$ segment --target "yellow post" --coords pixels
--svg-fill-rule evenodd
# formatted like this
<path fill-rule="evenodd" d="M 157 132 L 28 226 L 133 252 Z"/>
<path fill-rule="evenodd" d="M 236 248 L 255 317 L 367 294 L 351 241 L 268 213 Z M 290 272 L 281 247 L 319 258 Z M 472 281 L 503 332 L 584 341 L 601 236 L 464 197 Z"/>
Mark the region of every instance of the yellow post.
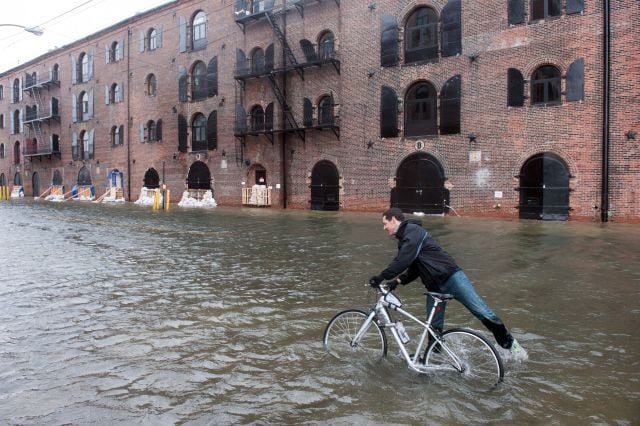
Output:
<path fill-rule="evenodd" d="M 4 190 L 5 186 L 0 186 L 0 201 L 3 201 L 5 199 L 4 196 Z"/>
<path fill-rule="evenodd" d="M 157 188 L 154 193 L 153 210 L 158 210 L 159 208 L 159 191 Z"/>
<path fill-rule="evenodd" d="M 165 193 L 164 204 L 164 208 L 165 210 L 169 210 L 170 200 L 170 190 L 166 188 Z"/>
<path fill-rule="evenodd" d="M 9 200 L 9 189 L 8 185 L 6 185 L 2 187 L 2 200 Z"/>

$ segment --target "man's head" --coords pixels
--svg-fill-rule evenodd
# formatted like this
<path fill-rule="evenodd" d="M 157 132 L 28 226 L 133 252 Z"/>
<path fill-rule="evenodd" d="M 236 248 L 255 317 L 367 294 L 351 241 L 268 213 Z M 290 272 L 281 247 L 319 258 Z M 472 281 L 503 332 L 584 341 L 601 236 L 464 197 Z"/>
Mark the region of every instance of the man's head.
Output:
<path fill-rule="evenodd" d="M 390 208 L 382 214 L 383 229 L 391 236 L 395 235 L 399 226 L 401 222 L 405 220 L 404 214 L 400 209 L 396 208 Z"/>

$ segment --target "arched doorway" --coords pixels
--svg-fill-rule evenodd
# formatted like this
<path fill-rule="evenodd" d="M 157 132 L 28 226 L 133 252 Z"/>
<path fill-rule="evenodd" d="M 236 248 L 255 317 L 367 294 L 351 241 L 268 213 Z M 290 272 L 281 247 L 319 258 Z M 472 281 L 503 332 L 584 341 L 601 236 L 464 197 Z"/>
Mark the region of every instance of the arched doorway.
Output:
<path fill-rule="evenodd" d="M 59 170 L 55 170 L 53 174 L 52 184 L 58 186 L 62 185 L 63 183 L 61 172 Z"/>
<path fill-rule="evenodd" d="M 78 176 L 78 180 L 77 184 L 80 186 L 87 186 L 92 185 L 91 174 L 89 170 L 85 167 L 82 167 L 79 171 Z"/>
<path fill-rule="evenodd" d="M 331 162 L 326 160 L 322 160 L 313 167 L 311 179 L 311 210 L 320 210 L 335 211 L 339 209 L 339 175 L 337 167 Z"/>
<path fill-rule="evenodd" d="M 14 182 L 13 180 L 14 186 L 22 186 L 23 184 L 22 177 L 20 173 L 18 172 L 16 172 L 14 176 Z"/>
<path fill-rule="evenodd" d="M 1 175 L 0 173 L 0 186 L 5 186 L 7 185 L 7 181 L 5 176 L 3 172 Z"/>
<path fill-rule="evenodd" d="M 155 189 L 159 188 L 159 185 L 160 181 L 158 172 L 153 168 L 149 168 L 146 172 L 144 178 L 144 187 L 148 188 L 149 189 Z"/>
<path fill-rule="evenodd" d="M 33 197 L 39 197 L 40 195 L 40 185 L 39 174 L 35 171 L 32 176 L 32 191 Z"/>
<path fill-rule="evenodd" d="M 107 188 L 111 188 L 122 189 L 123 187 L 123 182 L 124 178 L 123 176 L 123 172 L 121 172 L 117 169 L 114 169 L 108 174 L 107 179 Z"/>
<path fill-rule="evenodd" d="M 445 178 L 443 168 L 436 158 L 423 152 L 411 155 L 402 161 L 397 171 L 395 191 L 392 191 L 391 206 L 400 208 L 403 212 L 421 212 L 427 214 L 444 214 L 449 195 L 444 186 Z"/>
<path fill-rule="evenodd" d="M 188 189 L 196 189 L 211 190 L 211 175 L 209 170 L 207 166 L 203 162 L 197 161 L 191 165 L 189 171 L 187 181 Z"/>
<path fill-rule="evenodd" d="M 520 184 L 519 217 L 525 219 L 558 220 L 567 220 L 569 209 L 569 181 L 570 175 L 566 163 L 557 155 L 550 153 L 541 153 L 528 158 L 522 167 L 520 175 Z"/>

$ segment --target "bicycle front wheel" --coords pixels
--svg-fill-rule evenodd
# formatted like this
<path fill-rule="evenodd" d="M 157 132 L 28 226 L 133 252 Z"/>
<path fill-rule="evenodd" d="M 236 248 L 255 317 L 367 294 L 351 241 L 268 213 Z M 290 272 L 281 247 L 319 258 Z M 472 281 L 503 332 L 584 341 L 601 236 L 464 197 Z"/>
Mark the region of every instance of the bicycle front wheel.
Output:
<path fill-rule="evenodd" d="M 503 364 L 500 355 L 489 341 L 477 332 L 465 329 L 452 329 L 444 332 L 441 338 L 446 349 L 439 344 L 434 342 L 427 350 L 426 357 L 426 365 L 432 367 L 459 371 L 467 382 L 483 386 L 488 385 L 494 385 L 502 381 L 504 374 Z"/>
<path fill-rule="evenodd" d="M 335 315 L 329 322 L 324 332 L 323 341 L 324 347 L 326 351 L 337 358 L 356 361 L 369 360 L 375 360 L 385 356 L 387 351 L 387 343 L 386 336 L 383 330 L 374 320 L 369 324 L 368 328 L 362 335 L 358 342 L 353 342 L 356 335 L 364 324 L 368 314 L 363 311 L 355 309 L 349 309 L 341 312 Z"/>

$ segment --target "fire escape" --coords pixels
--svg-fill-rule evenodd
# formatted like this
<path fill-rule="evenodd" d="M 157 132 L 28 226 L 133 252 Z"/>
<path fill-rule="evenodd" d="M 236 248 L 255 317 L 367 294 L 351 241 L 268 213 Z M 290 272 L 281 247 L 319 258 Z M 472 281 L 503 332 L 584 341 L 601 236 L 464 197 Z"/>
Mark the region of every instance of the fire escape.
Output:
<path fill-rule="evenodd" d="M 49 74 L 48 78 L 38 80 L 36 73 L 26 75 L 25 82 L 24 92 L 28 94 L 32 102 L 32 105 L 27 105 L 24 123 L 25 125 L 25 145 L 23 151 L 24 158 L 30 160 L 37 159 L 41 162 L 44 157 L 50 159 L 54 156 L 61 157 L 59 142 L 59 135 L 52 132 L 52 123 L 56 122 L 60 124 L 59 103 L 58 98 L 51 96 L 46 102 L 43 91 L 49 92 L 53 88 L 59 88 L 60 84 L 56 70 L 52 70 Z M 42 129 L 45 124 L 48 131 Z"/>
<path fill-rule="evenodd" d="M 330 65 L 340 74 L 340 62 L 335 52 L 326 53 L 316 52 L 315 46 L 307 40 L 301 40 L 300 44 L 305 56 L 305 62 L 298 62 L 286 37 L 286 13 L 295 8 L 303 20 L 305 3 L 317 3 L 323 0 L 280 0 L 282 4 L 275 6 L 276 0 L 236 0 L 235 15 L 236 22 L 244 33 L 248 24 L 265 19 L 269 24 L 282 49 L 283 55 L 283 65 L 275 68 L 273 44 L 267 48 L 263 64 L 252 63 L 241 49 L 236 50 L 236 71 L 234 77 L 236 81 L 236 120 L 234 134 L 239 143 L 236 147 L 236 157 L 239 162 L 243 162 L 244 150 L 247 136 L 265 135 L 273 145 L 276 134 L 294 134 L 305 143 L 307 131 L 315 129 L 319 130 L 330 129 L 339 140 L 339 121 L 332 115 L 335 104 L 331 102 L 331 115 L 323 114 L 324 120 L 314 123 L 312 109 L 304 107 L 302 125 L 296 118 L 287 100 L 286 88 L 289 75 L 294 72 L 304 81 L 306 69 Z M 273 109 L 265 111 L 264 117 L 259 119 L 246 113 L 245 106 L 245 87 L 248 79 L 264 79 L 265 77 L 282 112 L 284 126 L 274 124 Z M 339 8 L 340 0 L 333 0 Z"/>

